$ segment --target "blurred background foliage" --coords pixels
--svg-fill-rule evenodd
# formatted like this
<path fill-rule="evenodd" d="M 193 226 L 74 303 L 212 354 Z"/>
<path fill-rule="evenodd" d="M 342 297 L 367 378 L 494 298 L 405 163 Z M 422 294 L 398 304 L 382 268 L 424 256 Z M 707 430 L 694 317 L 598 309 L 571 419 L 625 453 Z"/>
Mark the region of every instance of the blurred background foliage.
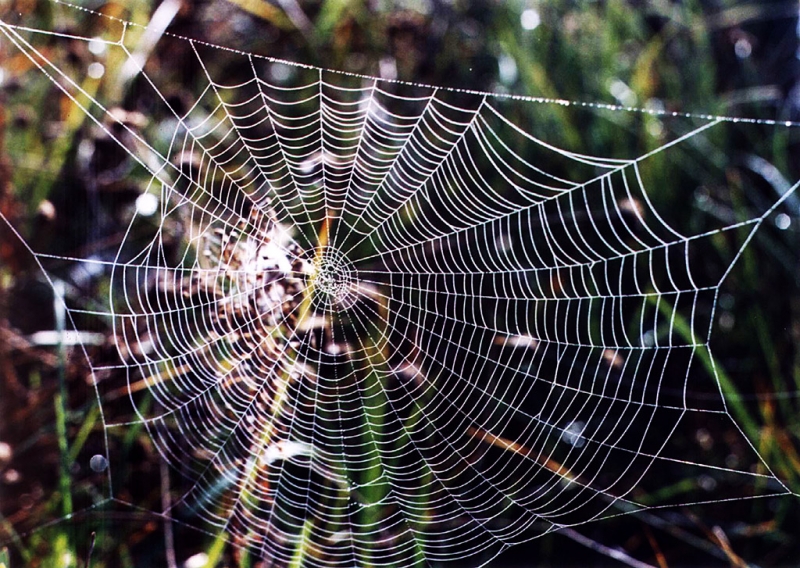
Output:
<path fill-rule="evenodd" d="M 784 120 L 800 120 L 797 2 L 757 2 L 638 0 L 580 1 L 306 0 L 133 0 L 123 3 L 82 1 L 84 7 L 149 27 L 150 33 L 133 28 L 146 69 L 172 88 L 166 95 L 177 108 L 190 102 L 199 70 L 192 53 L 163 31 L 272 57 L 354 73 L 442 86 L 671 111 Z M 58 329 L 64 322 L 54 306 L 53 290 L 18 240 L 2 225 L 0 241 L 0 539 L 10 542 L 0 566 L 85 566 L 91 550 L 91 566 L 257 566 L 258 560 L 194 531 L 176 551 L 165 543 L 164 532 L 188 530 L 143 512 L 111 511 L 99 519 L 83 512 L 69 521 L 46 525 L 100 501 L 104 478 L 75 465 L 103 448 L 97 406 L 86 393 L 87 369 L 81 352 L 34 340 L 36 332 Z M 126 163 L 124 154 L 72 101 L 61 95 L 4 37 L 0 42 L 0 209 L 36 251 L 112 258 L 148 176 Z M 800 209 L 794 196 L 770 216 L 733 270 L 718 299 L 712 347 L 731 414 L 777 476 L 800 493 L 800 294 Z M 790 566 L 800 558 L 800 507 L 796 498 L 739 500 L 714 506 L 680 507 L 618 517 L 548 535 L 503 553 L 493 566 L 631 565 L 676 566 Z M 800 176 L 797 128 L 729 124 L 680 149 L 681 168 L 658 156 L 644 166 L 655 207 L 675 226 L 693 233 L 759 216 Z M 641 155 L 688 129 L 645 113 L 609 111 L 551 104 L 514 119 L 552 144 L 578 152 L 607 156 Z M 136 76 L 116 55 L 75 43 L 46 46 L 45 56 L 72 72 L 124 122 L 157 144 L 169 142 L 170 128 L 136 87 Z M 90 16 L 45 0 L 1 0 L 0 20 L 67 32 L 84 27 Z M 686 461 L 707 463 L 709 453 L 732 467 L 750 453 L 731 424 L 703 423 L 683 443 Z M 134 466 L 120 475 L 141 478 L 139 501 L 158 509 L 162 476 L 144 430 L 131 429 L 121 443 Z M 636 496 L 642 502 L 665 503 L 719 482 L 689 469 L 670 473 L 682 483 L 665 487 L 658 476 Z M 63 291 L 70 303 L 90 308 L 108 284 L 90 274 L 70 274 L 74 285 Z M 719 239 L 704 261 L 717 267 L 734 257 L 743 240 Z M 225 69 L 234 59 L 221 52 L 213 67 Z M 113 38 L 120 30 L 111 25 L 91 32 Z M 757 488 L 741 486 L 740 498 L 757 493 Z M 712 370 L 706 357 L 698 373 Z M 275 81 L 286 67 L 274 66 Z M 81 71 L 97 62 L 94 73 Z M 92 530 L 101 536 L 92 546 Z"/>

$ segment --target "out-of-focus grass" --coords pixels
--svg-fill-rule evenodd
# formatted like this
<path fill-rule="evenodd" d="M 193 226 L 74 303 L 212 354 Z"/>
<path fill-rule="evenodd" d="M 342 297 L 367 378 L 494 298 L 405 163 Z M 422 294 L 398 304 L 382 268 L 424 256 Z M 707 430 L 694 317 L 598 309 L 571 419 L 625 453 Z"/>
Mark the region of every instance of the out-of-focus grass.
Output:
<path fill-rule="evenodd" d="M 8 551 L 5 547 L 0 550 L 0 568 L 10 568 L 10 563 Z"/>

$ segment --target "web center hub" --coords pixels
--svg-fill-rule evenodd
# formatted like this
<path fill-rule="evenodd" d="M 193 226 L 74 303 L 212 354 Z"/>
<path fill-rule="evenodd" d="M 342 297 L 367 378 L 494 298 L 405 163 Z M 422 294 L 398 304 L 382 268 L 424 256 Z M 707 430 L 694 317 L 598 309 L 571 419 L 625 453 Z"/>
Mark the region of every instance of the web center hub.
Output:
<path fill-rule="evenodd" d="M 327 248 L 315 258 L 312 276 L 312 283 L 316 290 L 323 298 L 326 303 L 340 304 L 349 304 L 349 300 L 353 296 L 354 286 L 357 280 L 355 271 L 351 263 L 339 250 Z"/>

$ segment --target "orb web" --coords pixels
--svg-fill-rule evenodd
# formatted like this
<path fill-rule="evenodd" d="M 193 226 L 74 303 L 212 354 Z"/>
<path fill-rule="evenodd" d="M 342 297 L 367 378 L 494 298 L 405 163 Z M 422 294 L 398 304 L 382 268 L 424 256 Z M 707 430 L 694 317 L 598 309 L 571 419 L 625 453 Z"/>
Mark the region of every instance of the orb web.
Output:
<path fill-rule="evenodd" d="M 62 258 L 106 273 L 110 283 L 104 309 L 68 308 L 74 320 L 90 313 L 112 322 L 116 362 L 88 362 L 108 441 L 107 454 L 90 458 L 93 471 L 124 469 L 116 438 L 142 427 L 173 476 L 171 499 L 153 512 L 201 528 L 263 556 L 289 563 L 307 540 L 315 543 L 308 565 L 420 565 L 452 561 L 482 563 L 515 543 L 607 516 L 649 509 L 635 494 L 653 467 L 683 460 L 665 450 L 681 423 L 699 416 L 731 418 L 718 384 L 710 401 L 699 405 L 685 396 L 709 343 L 717 294 L 736 256 L 715 272 L 701 265 L 711 239 L 754 233 L 798 187 L 793 185 L 758 217 L 690 235 L 663 219 L 648 188 L 647 160 L 676 153 L 707 132 L 749 120 L 649 111 L 649 115 L 678 123 L 676 135 L 639 156 L 596 156 L 577 153 L 547 142 L 546 131 L 517 118 L 538 105 L 573 105 L 590 114 L 629 112 L 615 107 L 408 84 L 300 66 L 176 37 L 196 58 L 193 97 L 179 112 L 157 75 L 143 66 L 126 39 L 133 24 L 110 19 L 108 40 L 0 23 L 2 34 L 126 154 L 156 206 L 135 212 L 113 259 Z M 123 62 L 155 104 L 160 131 L 138 130 L 92 95 L 83 81 L 39 47 L 42 36 L 51 41 L 101 42 Z M 711 463 L 688 463 L 747 478 L 766 478 L 774 494 L 790 492 L 767 468 L 757 473 Z M 109 487 L 108 501 L 138 505 L 124 488 Z M 218 57 L 235 63 L 235 81 L 212 63 Z M 32 251 L 44 266 L 50 256 Z"/>

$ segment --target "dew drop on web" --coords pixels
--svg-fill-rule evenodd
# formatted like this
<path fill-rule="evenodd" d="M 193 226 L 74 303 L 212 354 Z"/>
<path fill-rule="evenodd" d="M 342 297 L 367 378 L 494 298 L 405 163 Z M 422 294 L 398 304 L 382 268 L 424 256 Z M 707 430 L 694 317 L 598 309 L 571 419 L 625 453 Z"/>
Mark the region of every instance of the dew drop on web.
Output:
<path fill-rule="evenodd" d="M 101 472 L 105 471 L 108 466 L 108 462 L 107 458 L 99 454 L 95 454 L 90 460 L 89 464 L 91 469 L 96 472 Z"/>

